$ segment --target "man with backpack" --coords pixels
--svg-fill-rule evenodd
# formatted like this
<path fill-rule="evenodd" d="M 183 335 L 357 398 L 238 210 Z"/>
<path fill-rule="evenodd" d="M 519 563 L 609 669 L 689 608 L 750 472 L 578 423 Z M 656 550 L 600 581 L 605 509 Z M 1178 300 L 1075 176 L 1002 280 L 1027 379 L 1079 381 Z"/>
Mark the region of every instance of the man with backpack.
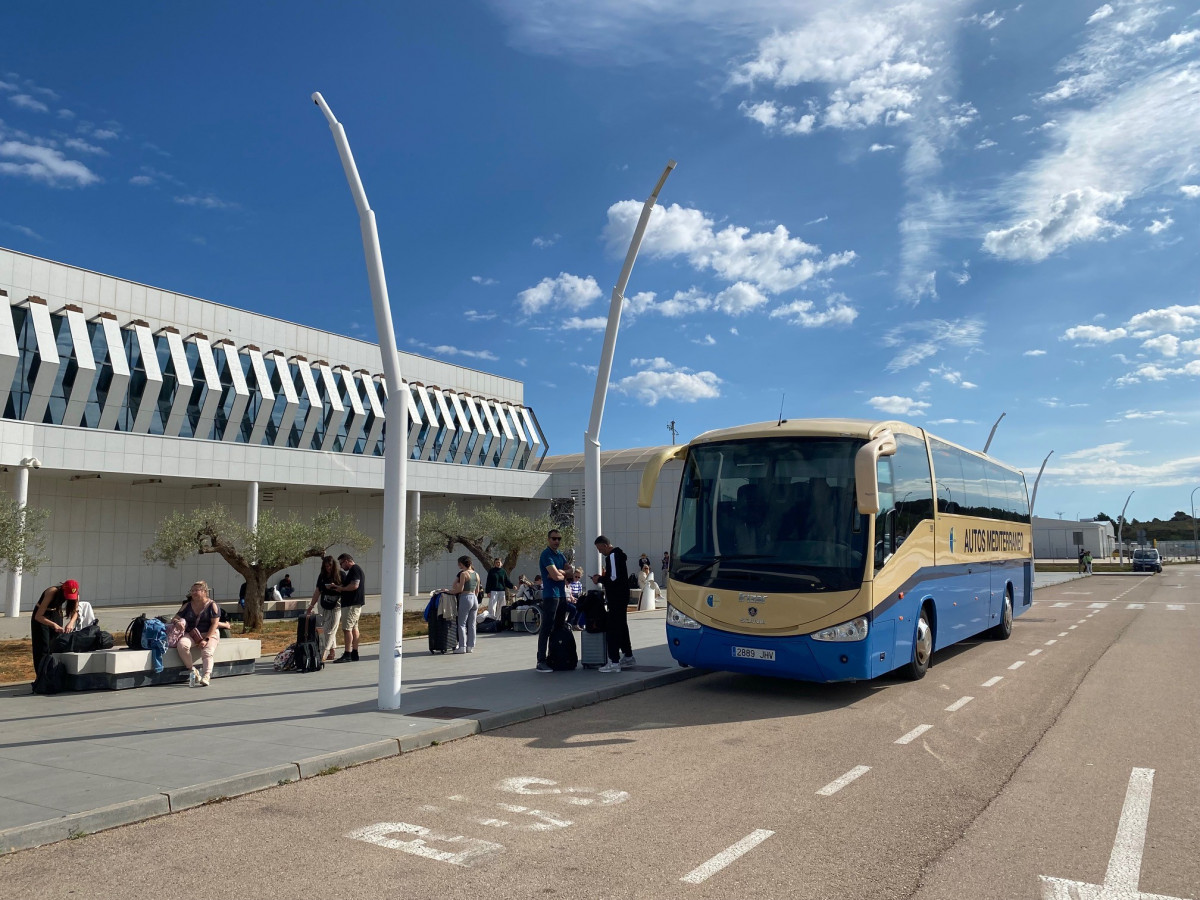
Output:
<path fill-rule="evenodd" d="M 630 597 L 630 576 L 627 556 L 621 548 L 614 546 L 606 536 L 600 535 L 595 540 L 596 549 L 602 554 L 604 561 L 601 574 L 592 576 L 593 583 L 603 586 L 607 602 L 607 650 L 609 658 L 608 664 L 599 668 L 600 673 L 614 673 L 631 667 L 636 664 L 632 649 L 627 614 Z"/>
<path fill-rule="evenodd" d="M 560 550 L 561 534 L 556 528 L 548 532 L 548 547 L 542 551 L 539 562 L 542 582 L 542 618 L 538 639 L 536 671 L 547 673 L 555 670 L 547 662 L 547 649 L 552 631 L 565 625 L 567 610 L 565 589 L 567 568 L 565 556 Z"/>

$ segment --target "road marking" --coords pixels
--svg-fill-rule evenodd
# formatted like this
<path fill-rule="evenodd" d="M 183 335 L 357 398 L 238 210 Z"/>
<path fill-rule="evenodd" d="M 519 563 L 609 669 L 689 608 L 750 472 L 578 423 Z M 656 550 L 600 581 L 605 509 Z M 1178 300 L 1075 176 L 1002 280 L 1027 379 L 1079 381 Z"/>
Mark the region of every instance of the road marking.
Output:
<path fill-rule="evenodd" d="M 1068 636 L 1068 632 L 1063 632 L 1058 635 L 1059 639 L 1060 638 L 1067 636 Z"/>
<path fill-rule="evenodd" d="M 837 779 L 816 792 L 820 796 L 830 796 L 836 793 L 849 784 L 863 775 L 870 770 L 869 766 L 860 765 L 856 767 Z"/>
<path fill-rule="evenodd" d="M 773 835 L 773 831 L 761 829 L 755 831 L 727 849 L 718 854 L 680 879 L 683 883 L 700 884 L 754 848 Z"/>
<path fill-rule="evenodd" d="M 1017 661 L 1008 667 L 1009 670 L 1014 670 L 1018 669 L 1025 664 L 1025 661 Z"/>
<path fill-rule="evenodd" d="M 918 726 L 908 733 L 894 742 L 896 744 L 904 745 L 911 742 L 934 726 L 927 724 L 923 724 Z"/>
<path fill-rule="evenodd" d="M 1126 606 L 1127 610 L 1145 609 L 1145 604 L 1139 603 L 1131 603 Z"/>
<path fill-rule="evenodd" d="M 985 687 L 989 687 L 993 686 L 1003 680 L 1003 676 L 994 676 L 985 682 L 980 686 Z"/>
<path fill-rule="evenodd" d="M 470 867 L 480 860 L 504 852 L 504 845 L 478 839 L 440 834 L 421 826 L 400 822 L 385 822 L 366 827 L 350 833 L 346 837 L 390 849 L 394 849 L 425 858 L 464 867 Z M 463 848 L 456 852 L 435 849 L 426 843 L 436 841 Z M 410 834 L 418 836 L 410 840 L 398 840 L 389 836 L 393 834 Z"/>
<path fill-rule="evenodd" d="M 1041 648 L 1033 650 L 1029 652 L 1028 656 L 1037 656 L 1043 652 Z"/>
<path fill-rule="evenodd" d="M 1076 624 L 1085 624 L 1086 622 L 1086 618 L 1079 620 L 1080 621 Z"/>
<path fill-rule="evenodd" d="M 1057 643 L 1057 639 L 1049 639 L 1045 644 L 1045 646 L 1051 646 Z"/>
<path fill-rule="evenodd" d="M 964 696 L 946 708 L 945 711 L 950 712 L 955 712 L 964 707 L 968 703 L 972 701 L 974 697 L 968 696 Z"/>
<path fill-rule="evenodd" d="M 1078 625 L 1071 625 L 1073 626 L 1069 626 L 1069 630 L 1073 630 L 1077 629 Z"/>
<path fill-rule="evenodd" d="M 1052 607 L 1057 608 L 1066 608 L 1072 606 L 1071 602 L 1057 602 L 1053 604 L 1052 603 Z"/>
<path fill-rule="evenodd" d="M 1185 610 L 1185 606 L 1180 604 L 1167 604 L 1167 610 L 1176 611 L 1180 611 Z"/>
<path fill-rule="evenodd" d="M 1108 602 L 1097 602 L 1089 604 L 1088 608 L 1093 609 L 1105 609 L 1109 605 Z"/>
<path fill-rule="evenodd" d="M 542 820 L 525 825 L 516 827 L 530 831 L 543 831 L 569 827 L 574 823 L 570 820 L 562 819 L 555 815 L 518 805 L 503 803 L 497 803 L 498 807 L 506 811 L 519 814 L 524 814 Z M 510 825 L 509 821 L 494 819 L 479 819 L 480 824 L 491 825 L 497 827 L 506 827 Z"/>
<path fill-rule="evenodd" d="M 1139 891 L 1140 873 L 1146 836 L 1154 773 L 1152 768 L 1133 768 L 1104 881 L 1099 885 L 1040 875 L 1043 900 L 1154 900 L 1182 900 Z"/>
<path fill-rule="evenodd" d="M 556 781 L 530 776 L 522 776 L 505 779 L 497 785 L 498 789 L 506 792 L 529 796 L 568 794 L 595 794 L 595 797 L 564 796 L 563 800 L 568 803 L 581 806 L 589 806 L 596 803 L 606 806 L 619 804 L 629 799 L 630 795 L 626 792 L 615 790 L 596 791 L 595 789 L 583 787 L 572 787 L 558 788 Z"/>
<path fill-rule="evenodd" d="M 1063 591 L 1062 594 L 1065 595 L 1089 596 L 1094 592 L 1088 591 Z"/>

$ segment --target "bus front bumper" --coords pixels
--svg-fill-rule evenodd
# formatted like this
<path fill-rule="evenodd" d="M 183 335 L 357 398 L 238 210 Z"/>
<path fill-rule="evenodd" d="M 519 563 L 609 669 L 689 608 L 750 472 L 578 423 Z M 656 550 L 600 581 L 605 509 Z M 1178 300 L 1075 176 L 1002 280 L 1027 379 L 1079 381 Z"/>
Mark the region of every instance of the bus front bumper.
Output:
<path fill-rule="evenodd" d="M 669 650 L 676 661 L 695 668 L 763 675 L 824 683 L 871 679 L 870 638 L 852 642 L 833 642 L 817 641 L 806 635 L 786 637 L 765 637 L 731 633 L 706 626 L 696 629 L 686 629 L 667 624 L 666 633 Z M 755 658 L 773 653 L 773 659 Z"/>

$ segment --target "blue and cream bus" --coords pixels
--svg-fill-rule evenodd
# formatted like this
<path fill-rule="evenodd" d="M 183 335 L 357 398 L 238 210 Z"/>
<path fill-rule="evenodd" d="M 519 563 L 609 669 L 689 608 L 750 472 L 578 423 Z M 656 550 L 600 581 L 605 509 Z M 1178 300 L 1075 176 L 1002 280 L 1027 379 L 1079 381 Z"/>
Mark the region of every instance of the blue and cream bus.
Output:
<path fill-rule="evenodd" d="M 666 448 L 646 464 L 638 504 L 649 507 L 661 467 L 672 458 L 684 461 L 675 515 L 667 592 L 667 640 L 673 657 L 684 665 L 823 682 L 869 679 L 902 667 L 911 678 L 922 678 L 934 652 L 986 631 L 1003 640 L 1011 634 L 1013 619 L 1029 608 L 1032 600 L 1032 537 L 1026 485 L 1021 472 L 901 422 L 823 419 L 773 422 L 708 432 L 682 446 Z"/>

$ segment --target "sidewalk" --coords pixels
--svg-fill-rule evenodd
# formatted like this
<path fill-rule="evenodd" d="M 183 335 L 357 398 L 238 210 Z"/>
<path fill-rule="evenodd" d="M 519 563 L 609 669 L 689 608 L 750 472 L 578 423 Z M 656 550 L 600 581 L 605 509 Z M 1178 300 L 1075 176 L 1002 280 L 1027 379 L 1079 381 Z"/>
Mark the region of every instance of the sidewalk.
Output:
<path fill-rule="evenodd" d="M 697 671 L 679 668 L 670 657 L 664 638 L 664 611 L 630 614 L 630 628 L 639 666 L 613 675 L 589 669 L 543 674 L 535 672 L 536 636 L 522 633 L 480 635 L 476 651 L 469 655 L 430 655 L 425 637 L 404 640 L 401 710 L 377 710 L 377 646 L 365 647 L 360 663 L 329 664 L 319 673 L 274 672 L 269 658 L 260 658 L 254 675 L 214 679 L 210 687 L 158 686 L 115 692 L 66 693 L 48 697 L 32 695 L 28 683 L 0 689 L 0 854 L 195 806 L 215 798 L 240 794 L 374 759 L 382 758 L 692 677 Z"/>
<path fill-rule="evenodd" d="M 401 710 L 384 712 L 377 709 L 377 646 L 365 647 L 361 663 L 329 664 L 320 673 L 273 672 L 270 658 L 260 658 L 254 675 L 215 679 L 210 687 L 162 686 L 114 692 L 67 693 L 49 697 L 31 695 L 27 683 L 0 688 L 0 854 L 185 809 L 215 798 L 240 794 L 345 766 L 394 755 L 700 675 L 674 664 L 664 640 L 664 611 L 630 614 L 630 628 L 639 667 L 613 675 L 590 670 L 544 674 L 535 673 L 536 636 L 520 633 L 481 635 L 475 654 L 430 656 L 425 637 L 404 640 Z M 1038 588 L 1081 578 L 1072 573 L 1038 573 Z"/>

